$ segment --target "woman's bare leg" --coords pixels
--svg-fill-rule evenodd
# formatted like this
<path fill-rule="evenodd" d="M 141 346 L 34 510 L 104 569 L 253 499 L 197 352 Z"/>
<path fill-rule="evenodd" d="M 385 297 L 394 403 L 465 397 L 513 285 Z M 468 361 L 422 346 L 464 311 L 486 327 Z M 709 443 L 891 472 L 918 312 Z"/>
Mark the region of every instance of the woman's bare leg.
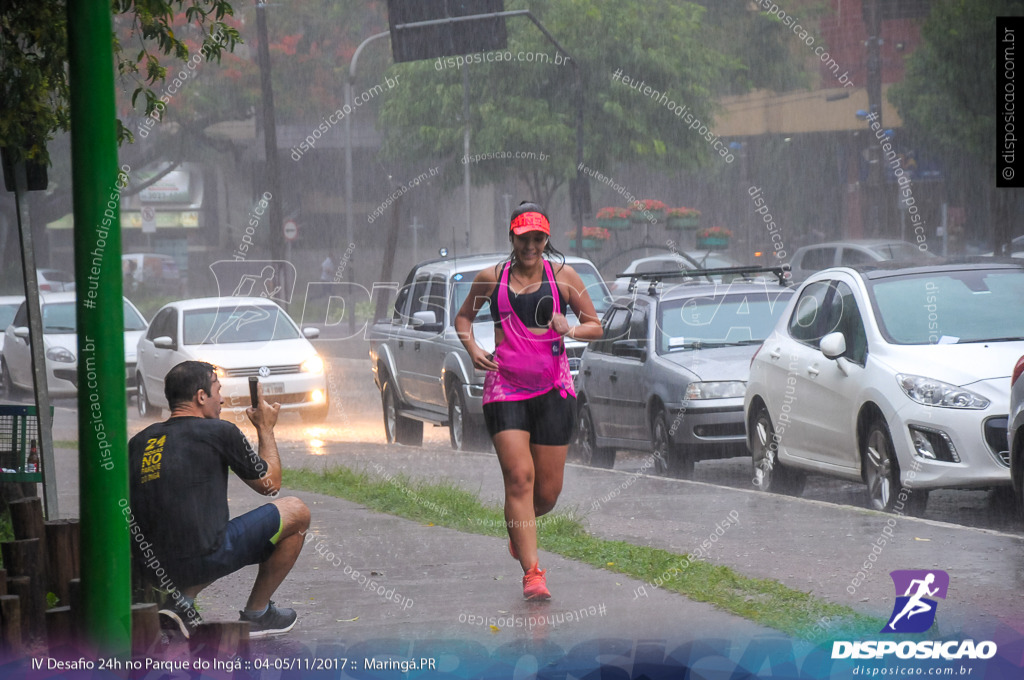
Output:
<path fill-rule="evenodd" d="M 501 467 L 505 485 L 505 504 L 504 509 L 507 531 L 518 554 L 524 573 L 538 563 L 536 531 L 536 515 L 534 507 L 534 492 L 535 474 L 534 459 L 529 441 L 530 433 L 522 430 L 503 430 L 492 437 Z"/>

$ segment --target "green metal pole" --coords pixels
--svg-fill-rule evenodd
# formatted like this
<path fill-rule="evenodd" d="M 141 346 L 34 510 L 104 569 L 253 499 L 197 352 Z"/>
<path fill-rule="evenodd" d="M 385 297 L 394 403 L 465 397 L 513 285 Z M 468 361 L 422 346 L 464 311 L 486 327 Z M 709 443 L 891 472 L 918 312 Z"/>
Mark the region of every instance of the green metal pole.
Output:
<path fill-rule="evenodd" d="M 80 515 L 81 519 L 81 598 L 83 631 L 98 653 L 118 656 L 130 652 L 130 598 L 129 532 L 119 501 L 128 498 L 126 398 L 121 262 L 119 176 L 115 127 L 115 101 L 111 9 L 110 0 L 71 0 L 67 3 L 75 260 L 77 303 Z"/>

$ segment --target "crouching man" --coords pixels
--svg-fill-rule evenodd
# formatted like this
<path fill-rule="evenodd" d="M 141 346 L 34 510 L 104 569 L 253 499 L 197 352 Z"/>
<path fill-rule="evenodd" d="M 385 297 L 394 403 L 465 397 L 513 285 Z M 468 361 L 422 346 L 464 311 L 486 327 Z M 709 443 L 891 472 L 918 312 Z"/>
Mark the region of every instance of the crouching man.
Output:
<path fill-rule="evenodd" d="M 240 620 L 250 622 L 250 637 L 257 638 L 289 631 L 298 618 L 294 610 L 279 608 L 269 599 L 291 570 L 303 546 L 303 534 L 311 522 L 309 508 L 297 497 L 280 498 L 230 520 L 227 493 L 229 468 L 252 489 L 265 496 L 277 496 L 281 482 L 281 466 L 273 430 L 281 405 L 264 402 L 260 388 L 259 407 L 245 412 L 258 433 L 258 454 L 237 426 L 219 418 L 222 406 L 219 381 L 212 364 L 187 360 L 172 368 L 166 376 L 164 390 L 171 413 L 166 421 L 149 426 L 129 441 L 130 505 L 142 538 L 151 547 L 156 559 L 143 560 L 145 577 L 158 587 L 171 591 L 174 604 L 160 611 L 167 621 L 175 623 L 186 637 L 200 620 L 193 606 L 195 596 L 209 584 L 248 565 L 259 564 L 259 571 Z M 132 540 L 138 560 L 141 541 Z M 154 577 L 161 566 L 161 578 Z"/>

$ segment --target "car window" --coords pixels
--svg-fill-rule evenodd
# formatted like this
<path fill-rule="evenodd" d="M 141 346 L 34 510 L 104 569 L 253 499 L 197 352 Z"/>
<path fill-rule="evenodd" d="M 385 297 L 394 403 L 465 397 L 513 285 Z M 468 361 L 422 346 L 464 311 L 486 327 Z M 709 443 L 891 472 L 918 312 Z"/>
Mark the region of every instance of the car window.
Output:
<path fill-rule="evenodd" d="M 834 263 L 836 249 L 833 247 L 821 247 L 807 250 L 800 261 L 799 268 L 803 270 L 816 271 L 832 267 Z"/>
<path fill-rule="evenodd" d="M 18 304 L 7 304 L 5 305 L 0 305 L 0 332 L 1 332 L 11 325 L 19 306 Z"/>
<path fill-rule="evenodd" d="M 433 311 L 435 314 L 436 323 L 445 323 L 445 310 L 447 298 L 447 283 L 443 275 L 434 275 L 431 280 L 427 303 L 424 308 L 425 311 Z"/>
<path fill-rule="evenodd" d="M 177 348 L 178 336 L 178 309 L 169 309 L 170 314 L 165 322 L 165 334 L 171 338 L 176 348 Z"/>
<path fill-rule="evenodd" d="M 392 316 L 392 324 L 401 323 L 404 317 L 407 313 L 406 309 L 415 271 L 415 267 L 409 274 L 396 296 Z"/>
<path fill-rule="evenodd" d="M 884 336 L 889 342 L 897 344 L 915 344 L 958 343 L 1018 339 L 1024 337 L 1024 272 L 1018 269 L 1000 270 L 971 269 L 882 278 L 868 281 L 874 301 L 875 317 Z"/>
<path fill-rule="evenodd" d="M 417 277 L 411 293 L 411 299 L 408 314 L 408 319 L 411 319 L 416 312 L 422 311 L 426 310 L 428 301 L 427 296 L 430 280 L 429 275 L 423 274 Z"/>
<path fill-rule="evenodd" d="M 300 334 L 285 312 L 276 306 L 242 304 L 236 305 L 226 304 L 226 307 L 185 311 L 184 316 L 184 332 L 183 342 L 187 345 L 259 342 L 299 338 Z"/>
<path fill-rule="evenodd" d="M 609 308 L 611 300 L 606 287 L 598 271 L 591 264 L 579 262 L 571 265 L 580 277 L 594 305 L 597 314 L 601 315 Z M 557 271 L 557 266 L 555 266 L 553 271 Z"/>
<path fill-rule="evenodd" d="M 603 332 L 602 340 L 591 344 L 591 350 L 603 353 L 611 353 L 611 343 L 617 340 L 627 338 L 630 314 L 629 310 L 620 306 L 610 307 L 602 320 Z"/>
<path fill-rule="evenodd" d="M 670 258 L 661 259 L 639 263 L 634 272 L 638 274 L 649 273 L 669 273 L 692 269 L 686 261 L 681 258 L 676 259 Z"/>
<path fill-rule="evenodd" d="M 847 349 L 843 356 L 850 360 L 863 366 L 866 360 L 867 350 L 867 340 L 861 313 L 852 289 L 845 282 L 837 282 L 828 305 L 828 317 L 825 323 L 826 333 L 839 332 L 843 333 L 846 343 Z"/>
<path fill-rule="evenodd" d="M 461 308 L 471 289 L 473 281 L 480 272 L 474 271 L 472 272 L 461 272 L 453 275 L 451 281 L 453 295 L 452 295 L 451 318 L 453 319 Z M 474 322 L 490 321 L 490 302 L 488 298 L 477 312 Z"/>
<path fill-rule="evenodd" d="M 637 341 L 640 348 L 646 348 L 648 341 L 648 306 L 645 304 L 636 303 L 629 320 L 628 339 Z"/>
<path fill-rule="evenodd" d="M 821 314 L 830 283 L 829 281 L 820 281 L 808 285 L 801 294 L 794 308 L 789 325 L 790 335 L 795 339 L 817 348 L 819 339 L 825 334 L 820 330 L 824 323 L 825 315 Z"/>
<path fill-rule="evenodd" d="M 842 251 L 840 264 L 845 265 L 855 265 L 871 263 L 877 261 L 871 255 L 858 249 L 848 247 L 844 247 Z"/>
<path fill-rule="evenodd" d="M 123 318 L 125 331 L 134 331 L 145 330 L 147 326 L 145 320 L 126 299 L 123 302 Z"/>
<path fill-rule="evenodd" d="M 75 281 L 74 276 L 66 272 L 59 270 L 45 269 L 47 270 L 39 270 L 39 273 L 43 275 L 45 279 L 55 282 L 64 283 L 72 283 Z"/>
<path fill-rule="evenodd" d="M 739 344 L 756 344 L 768 337 L 776 326 L 793 292 L 783 288 L 768 288 L 763 291 L 694 297 L 664 301 L 659 306 L 656 333 L 658 353 L 663 354 L 668 352 L 695 349 L 697 342 L 711 346 L 716 343 Z"/>
<path fill-rule="evenodd" d="M 42 307 L 43 330 L 44 334 L 55 334 L 76 333 L 76 311 L 74 302 L 66 302 L 64 303 L 55 303 L 47 304 Z"/>
<path fill-rule="evenodd" d="M 27 327 L 28 323 L 27 318 L 27 308 L 26 303 L 23 302 L 19 307 L 12 323 L 15 327 Z"/>
<path fill-rule="evenodd" d="M 909 243 L 895 243 L 891 244 L 884 244 L 870 248 L 881 255 L 887 260 L 914 260 L 927 259 L 935 256 L 927 250 L 922 251 L 917 247 Z"/>
<path fill-rule="evenodd" d="M 153 320 L 146 337 L 151 341 L 158 337 L 170 334 L 165 331 L 170 314 L 174 313 L 174 309 L 168 308 L 159 312 Z"/>

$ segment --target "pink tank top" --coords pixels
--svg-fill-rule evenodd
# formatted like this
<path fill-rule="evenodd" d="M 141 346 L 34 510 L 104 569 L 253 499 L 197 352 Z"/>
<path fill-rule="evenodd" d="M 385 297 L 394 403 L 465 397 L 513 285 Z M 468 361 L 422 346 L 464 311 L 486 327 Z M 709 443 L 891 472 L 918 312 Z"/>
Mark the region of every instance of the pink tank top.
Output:
<path fill-rule="evenodd" d="M 499 371 L 488 371 L 484 381 L 483 403 L 526 400 L 558 388 L 561 397 L 576 396 L 565 350 L 564 338 L 551 328 L 539 335 L 530 331 L 513 310 L 509 299 L 508 288 L 509 267 L 504 267 L 498 286 L 498 310 L 504 335 L 504 342 L 496 346 L 494 355 L 499 367 Z M 553 309 L 560 309 L 559 291 L 550 263 L 544 260 L 544 273 L 550 284 L 553 298 Z"/>

